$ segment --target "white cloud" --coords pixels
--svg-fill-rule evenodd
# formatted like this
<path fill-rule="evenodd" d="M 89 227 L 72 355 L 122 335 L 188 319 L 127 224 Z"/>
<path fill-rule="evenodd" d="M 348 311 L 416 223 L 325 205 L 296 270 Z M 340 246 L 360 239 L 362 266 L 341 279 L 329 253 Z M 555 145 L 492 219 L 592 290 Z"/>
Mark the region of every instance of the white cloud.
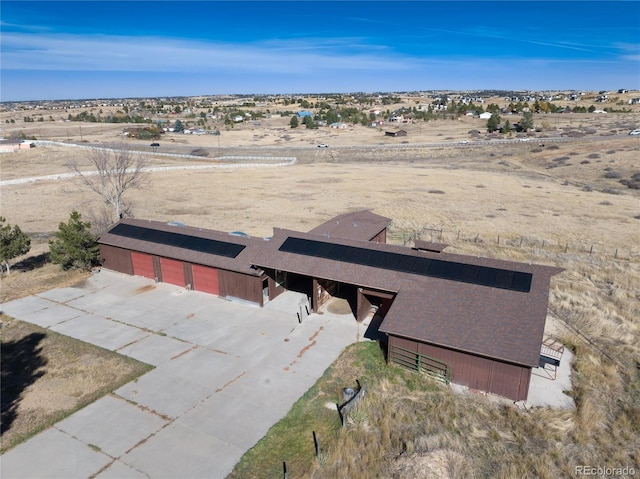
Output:
<path fill-rule="evenodd" d="M 3 48 L 3 69 L 14 70 L 143 71 L 225 72 L 236 71 L 295 73 L 318 71 L 328 69 L 353 70 L 373 70 L 404 69 L 408 67 L 406 58 L 380 55 L 384 48 L 367 46 L 351 39 L 311 39 L 284 41 L 273 41 L 250 44 L 231 44 L 150 37 L 93 35 L 40 35 L 16 33 L 8 33 L 2 36 Z"/>

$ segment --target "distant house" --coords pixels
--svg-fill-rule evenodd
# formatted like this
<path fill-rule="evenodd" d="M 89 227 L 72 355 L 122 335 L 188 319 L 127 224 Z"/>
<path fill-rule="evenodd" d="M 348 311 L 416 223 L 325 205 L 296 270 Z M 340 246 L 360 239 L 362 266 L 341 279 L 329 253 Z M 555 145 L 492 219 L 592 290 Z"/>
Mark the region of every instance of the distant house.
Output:
<path fill-rule="evenodd" d="M 15 140 L 4 140 L 0 141 L 0 153 L 12 153 L 18 151 L 20 148 L 20 142 Z"/>
<path fill-rule="evenodd" d="M 309 111 L 299 111 L 297 114 L 298 117 L 301 118 L 307 117 L 311 117 L 313 116 L 311 112 Z"/>
<path fill-rule="evenodd" d="M 403 136 L 407 136 L 407 132 L 404 130 L 398 130 L 396 131 L 387 131 L 385 132 L 385 136 L 398 137 Z"/>
<path fill-rule="evenodd" d="M 330 128 L 339 129 L 346 129 L 347 127 L 347 125 L 343 123 L 339 122 L 335 122 L 335 123 L 330 124 Z"/>
<path fill-rule="evenodd" d="M 481 113 L 479 116 L 480 119 L 487 119 L 487 121 L 490 117 L 491 119 L 492 113 L 488 112 L 483 112 L 485 113 Z"/>

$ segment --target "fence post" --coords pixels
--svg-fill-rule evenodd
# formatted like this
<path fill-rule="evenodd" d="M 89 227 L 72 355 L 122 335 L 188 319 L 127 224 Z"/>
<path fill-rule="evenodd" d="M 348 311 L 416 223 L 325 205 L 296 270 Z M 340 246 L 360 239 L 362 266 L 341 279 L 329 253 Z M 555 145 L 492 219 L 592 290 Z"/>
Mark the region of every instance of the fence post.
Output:
<path fill-rule="evenodd" d="M 566 253 L 568 249 L 568 241 L 565 246 L 564 252 Z"/>
<path fill-rule="evenodd" d="M 320 455 L 321 450 L 320 447 L 320 441 L 318 437 L 317 436 L 315 431 L 312 431 L 313 435 L 314 444 L 315 448 L 316 457 L 319 457 Z"/>
<path fill-rule="evenodd" d="M 616 248 L 615 252 L 614 259 L 617 259 L 618 257 L 618 249 Z"/>
<path fill-rule="evenodd" d="M 593 245 L 591 245 L 589 255 L 591 255 L 593 250 Z"/>
<path fill-rule="evenodd" d="M 287 470 L 286 463 L 287 462 L 283 461 L 283 477 L 284 479 L 288 479 L 288 475 Z"/>
<path fill-rule="evenodd" d="M 498 234 L 497 241 L 498 246 L 500 243 L 500 237 Z"/>
<path fill-rule="evenodd" d="M 458 230 L 457 235 L 457 240 L 461 239 L 460 238 L 460 230 Z"/>

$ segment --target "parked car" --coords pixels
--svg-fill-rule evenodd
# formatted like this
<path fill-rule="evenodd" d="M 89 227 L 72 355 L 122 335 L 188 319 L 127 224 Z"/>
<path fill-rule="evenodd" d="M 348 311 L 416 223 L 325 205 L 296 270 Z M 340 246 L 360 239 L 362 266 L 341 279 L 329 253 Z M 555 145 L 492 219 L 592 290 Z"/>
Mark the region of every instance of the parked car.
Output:
<path fill-rule="evenodd" d="M 328 144 L 322 143 L 317 146 L 320 148 L 328 148 L 329 146 Z"/>
<path fill-rule="evenodd" d="M 640 135 L 640 129 L 635 129 L 631 131 L 630 130 L 629 135 Z"/>

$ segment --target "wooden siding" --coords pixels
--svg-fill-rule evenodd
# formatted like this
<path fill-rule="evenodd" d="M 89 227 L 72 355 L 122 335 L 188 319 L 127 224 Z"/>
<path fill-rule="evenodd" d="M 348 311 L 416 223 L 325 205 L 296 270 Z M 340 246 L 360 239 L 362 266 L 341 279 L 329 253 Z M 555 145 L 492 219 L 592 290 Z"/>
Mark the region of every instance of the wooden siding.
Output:
<path fill-rule="evenodd" d="M 161 261 L 160 262 L 160 257 L 156 256 L 152 256 L 152 259 L 155 276 L 156 277 L 158 282 L 162 282 L 164 281 L 163 277 Z"/>
<path fill-rule="evenodd" d="M 194 266 L 190 263 L 184 262 L 183 265 L 183 270 L 185 285 L 186 288 L 192 290 L 194 289 L 194 283 L 193 272 L 192 267 Z"/>
<path fill-rule="evenodd" d="M 101 262 L 103 267 L 115 271 L 128 274 L 133 275 L 133 267 L 131 259 L 131 252 L 125 249 L 113 246 L 101 244 L 99 245 Z"/>
<path fill-rule="evenodd" d="M 262 281 L 260 277 L 247 275 L 226 270 L 219 270 L 218 276 L 219 278 L 220 296 L 228 296 L 256 303 L 262 305 L 263 301 L 262 290 Z"/>
<path fill-rule="evenodd" d="M 527 399 L 531 369 L 526 367 L 474 355 L 391 335 L 389 335 L 389 347 L 396 346 L 445 362 L 451 366 L 451 382 L 468 387 L 500 395 L 516 401 Z"/>
<path fill-rule="evenodd" d="M 264 270 L 267 277 L 268 277 L 269 287 L 269 300 L 272 300 L 281 294 L 286 291 L 284 284 L 278 285 L 275 279 L 275 269 L 266 269 Z"/>
<path fill-rule="evenodd" d="M 386 235 L 387 231 L 388 230 L 384 229 L 374 237 L 371 240 L 371 241 L 381 243 L 386 243 Z"/>

